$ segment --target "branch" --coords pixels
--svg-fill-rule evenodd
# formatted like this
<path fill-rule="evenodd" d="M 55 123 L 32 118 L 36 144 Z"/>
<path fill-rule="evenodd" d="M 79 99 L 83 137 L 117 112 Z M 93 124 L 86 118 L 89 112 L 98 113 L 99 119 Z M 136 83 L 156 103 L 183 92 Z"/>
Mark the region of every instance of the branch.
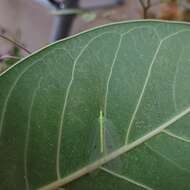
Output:
<path fill-rule="evenodd" d="M 76 15 L 74 14 L 68 14 L 66 15 L 57 15 L 54 22 L 53 32 L 52 37 L 52 41 L 56 41 L 63 38 L 67 37 L 69 34 L 74 20 Z M 64 1 L 64 9 L 77 9 L 80 0 L 66 0 L 68 1 Z M 62 9 L 60 8 L 58 8 L 57 11 Z"/>
<path fill-rule="evenodd" d="M 29 54 L 31 54 L 31 51 L 26 48 L 22 45 L 15 41 L 1 34 L 0 33 L 0 38 L 2 38 L 8 41 L 13 44 L 19 48 L 23 50 Z"/>
<path fill-rule="evenodd" d="M 54 0 L 48 0 L 50 4 L 51 3 L 56 9 L 60 9 L 61 7 L 61 3 L 58 2 Z"/>
<path fill-rule="evenodd" d="M 79 15 L 85 13 L 99 10 L 103 10 L 110 9 L 116 6 L 118 4 L 109 5 L 111 4 L 105 4 L 107 5 L 99 6 L 95 6 L 84 8 L 80 7 L 76 8 L 65 8 L 57 10 L 53 10 L 51 13 L 54 15 Z M 122 5 L 123 4 L 121 0 L 120 2 L 119 0 L 118 5 Z"/>
<path fill-rule="evenodd" d="M 151 0 L 147 0 L 147 1 L 146 5 L 144 0 L 139 0 L 142 7 L 146 9 L 149 8 L 150 8 L 151 4 Z"/>
<path fill-rule="evenodd" d="M 148 10 L 151 6 L 151 0 L 146 0 L 146 4 L 144 0 L 139 0 L 140 3 L 143 9 L 143 18 L 146 19 L 147 19 L 148 15 Z"/>
<path fill-rule="evenodd" d="M 8 55 L 4 55 L 0 56 L 0 61 L 6 59 L 21 59 L 21 57 L 14 56 Z"/>

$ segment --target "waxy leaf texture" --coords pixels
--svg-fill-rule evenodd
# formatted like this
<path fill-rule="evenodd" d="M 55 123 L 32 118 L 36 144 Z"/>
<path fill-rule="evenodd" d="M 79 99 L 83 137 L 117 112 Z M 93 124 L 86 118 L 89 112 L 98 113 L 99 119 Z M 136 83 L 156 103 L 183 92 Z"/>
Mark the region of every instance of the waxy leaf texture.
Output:
<path fill-rule="evenodd" d="M 60 41 L 41 50 L 22 60 L 6 72 L 0 75 L 0 190 L 28 190 L 39 189 L 43 190 L 63 188 L 67 190 L 167 190 L 190 190 L 190 54 L 190 25 L 185 23 L 153 21 L 149 20 L 118 23 L 97 28 Z"/>

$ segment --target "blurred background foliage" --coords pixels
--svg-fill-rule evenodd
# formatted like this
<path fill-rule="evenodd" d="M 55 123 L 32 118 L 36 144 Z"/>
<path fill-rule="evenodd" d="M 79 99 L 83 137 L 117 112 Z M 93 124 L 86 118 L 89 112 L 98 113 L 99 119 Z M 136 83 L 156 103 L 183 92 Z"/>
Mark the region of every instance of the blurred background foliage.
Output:
<path fill-rule="evenodd" d="M 0 72 L 2 72 L 21 58 L 34 51 L 48 44 L 53 41 L 64 38 L 68 36 L 96 26 L 113 22 L 141 19 L 154 19 L 190 21 L 190 0 L 1 0 L 0 3 Z"/>

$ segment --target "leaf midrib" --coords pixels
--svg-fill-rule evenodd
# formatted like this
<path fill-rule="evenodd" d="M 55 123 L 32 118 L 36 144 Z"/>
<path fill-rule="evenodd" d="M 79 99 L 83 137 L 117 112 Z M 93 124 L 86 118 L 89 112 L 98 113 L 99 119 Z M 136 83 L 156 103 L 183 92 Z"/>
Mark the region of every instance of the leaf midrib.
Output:
<path fill-rule="evenodd" d="M 190 30 L 180 30 L 167 36 L 162 39 L 161 38 L 157 48 L 152 60 L 150 66 L 148 70 L 148 74 L 142 89 L 138 102 L 137 106 L 134 111 L 133 116 L 134 114 L 134 118 L 132 117 L 130 122 L 131 124 L 127 131 L 125 145 L 100 159 L 91 164 L 88 165 L 68 176 L 62 179 L 58 179 L 58 180 L 53 182 L 48 185 L 41 188 L 39 189 L 43 190 L 47 190 L 54 189 L 69 183 L 78 178 L 97 169 L 98 168 L 102 165 L 112 160 L 125 153 L 138 146 L 142 144 L 153 137 L 159 134 L 165 129 L 190 112 L 190 107 L 189 107 L 168 121 L 161 125 L 159 127 L 147 134 L 142 137 L 131 143 L 127 144 L 129 134 L 135 117 L 141 103 L 141 101 L 144 95 L 145 90 L 146 92 L 146 87 L 149 80 L 152 68 L 160 49 L 163 43 L 169 39 L 179 34 L 180 33 L 186 32 L 190 32 Z M 121 35 L 124 35 L 135 29 L 138 29 L 142 27 L 136 27 Z M 109 87 L 109 81 L 111 77 L 111 73 L 108 79 L 108 84 L 107 84 Z M 107 90 L 108 92 L 108 88 L 107 86 Z M 105 110 L 106 112 L 106 108 L 105 106 Z M 112 69 L 111 72 L 112 74 Z"/>
<path fill-rule="evenodd" d="M 64 178 L 56 181 L 50 184 L 52 188 L 59 187 L 55 185 L 61 184 L 58 186 L 61 186 L 72 181 L 77 178 L 90 172 L 96 169 L 102 165 L 123 154 L 138 146 L 156 135 L 157 135 L 162 132 L 163 132 L 163 130 L 170 126 L 173 122 L 174 123 L 181 118 L 190 112 L 190 108 L 187 108 L 187 109 L 183 111 L 165 123 L 161 125 L 156 129 L 152 131 L 146 135 L 131 143 L 127 145 L 123 145 L 122 147 L 115 151 L 102 158 L 91 164 L 75 172 L 67 177 Z M 190 31 L 188 30 L 183 30 L 179 31 L 174 34 L 169 35 L 167 39 L 174 35 L 175 35 L 181 32 Z M 48 185 L 43 188 L 41 188 L 45 190 L 46 188 L 48 189 L 51 187 Z M 4 113 L 2 118 L 1 116 L 1 124 L 3 124 Z M 30 68 L 31 64 L 27 69 Z M 6 111 L 6 107 L 5 105 L 5 109 Z M 20 78 L 19 76 L 18 81 Z M 164 41 L 164 39 L 161 40 Z M 79 175 L 76 174 L 81 174 Z"/>
<path fill-rule="evenodd" d="M 127 144 L 109 154 L 101 158 L 93 163 L 88 165 L 68 176 L 64 178 L 53 182 L 48 185 L 47 185 L 43 187 L 39 189 L 41 190 L 46 190 L 55 189 L 59 187 L 69 183 L 95 170 L 104 164 L 116 158 L 133 149 L 147 141 L 159 134 L 165 129 L 169 127 L 169 126 L 173 124 L 177 121 L 182 118 L 189 113 L 190 113 L 190 107 L 188 107 L 188 108 L 178 114 L 177 115 L 161 125 L 157 128 L 149 133 L 148 133 L 142 137 L 133 142 L 129 144 Z"/>

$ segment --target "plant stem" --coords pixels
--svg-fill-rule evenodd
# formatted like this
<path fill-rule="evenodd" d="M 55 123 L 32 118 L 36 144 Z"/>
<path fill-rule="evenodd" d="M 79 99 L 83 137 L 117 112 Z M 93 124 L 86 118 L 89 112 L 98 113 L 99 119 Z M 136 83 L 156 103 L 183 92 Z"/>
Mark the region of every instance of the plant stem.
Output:
<path fill-rule="evenodd" d="M 140 3 L 143 9 L 143 18 L 146 19 L 148 18 L 148 11 L 151 6 L 151 0 L 146 0 L 146 2 L 145 4 L 145 0 L 139 0 Z"/>
<path fill-rule="evenodd" d="M 103 10 L 110 9 L 116 6 L 117 5 L 122 5 L 122 2 L 119 2 L 119 3 L 115 5 L 116 4 L 110 5 L 110 4 L 102 6 L 95 6 L 84 8 L 79 7 L 77 8 L 69 8 L 65 9 L 64 7 L 64 9 L 54 10 L 52 12 L 53 15 L 73 15 L 71 14 L 79 15 L 81 14 L 90 12 L 99 10 Z"/>
<path fill-rule="evenodd" d="M 0 38 L 2 38 L 8 41 L 13 44 L 19 48 L 23 50 L 29 54 L 31 54 L 31 51 L 26 48 L 22 45 L 15 41 L 1 34 L 0 33 Z"/>
<path fill-rule="evenodd" d="M 0 60 L 9 59 L 21 59 L 21 57 L 14 56 L 8 55 L 2 55 L 4 56 L 0 56 Z"/>
<path fill-rule="evenodd" d="M 76 14 L 69 14 L 67 15 L 57 15 L 54 22 L 53 32 L 51 41 L 56 41 L 66 37 L 69 35 L 73 22 L 75 18 Z M 64 2 L 64 9 L 78 9 L 79 0 L 68 0 Z M 57 11 L 60 11 L 61 9 L 62 8 L 57 8 Z"/>

